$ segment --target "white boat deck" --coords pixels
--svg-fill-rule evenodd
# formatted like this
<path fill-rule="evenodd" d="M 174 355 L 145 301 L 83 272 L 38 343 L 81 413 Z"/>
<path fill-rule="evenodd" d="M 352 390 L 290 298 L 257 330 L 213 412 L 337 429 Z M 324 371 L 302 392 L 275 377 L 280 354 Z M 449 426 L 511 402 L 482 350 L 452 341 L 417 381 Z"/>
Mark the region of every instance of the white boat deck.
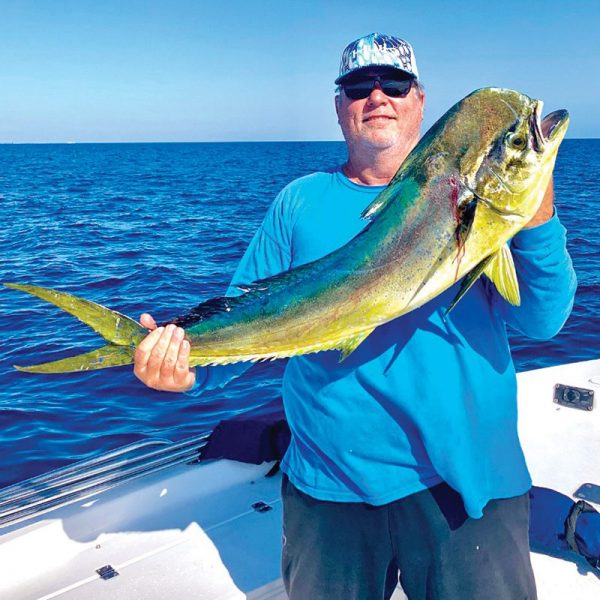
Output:
<path fill-rule="evenodd" d="M 4 600 L 155 599 L 169 598 L 202 600 L 229 599 L 273 600 L 285 597 L 279 573 L 281 528 L 280 477 L 265 478 L 270 465 L 257 466 L 222 460 L 210 463 L 177 465 L 0 528 L 0 597 Z M 600 361 L 593 361 L 519 374 L 521 436 L 535 484 L 556 489 L 569 495 L 584 482 L 600 483 Z M 582 559 L 573 562 L 532 553 L 540 600 L 576 599 L 593 600 L 600 598 L 600 576 Z M 552 402 L 554 383 L 563 383 L 596 390 L 596 407 L 592 412 L 560 407 Z M 95 570 L 109 565 L 119 575 L 103 581 Z M 260 513 L 251 505 L 265 502 L 271 509 Z M 406 598 L 399 589 L 393 599 Z"/>
<path fill-rule="evenodd" d="M 569 496 L 584 483 L 594 483 L 600 486 L 600 359 L 527 372 L 519 374 L 519 433 L 532 477 L 534 485 L 551 488 Z M 535 573 L 539 600 L 555 600 L 569 598 L 575 600 L 598 600 L 600 596 L 600 571 L 594 569 L 582 558 L 575 562 L 553 558 L 542 554 L 532 553 L 532 561 Z M 595 390 L 595 408 L 590 412 L 557 405 L 552 401 L 555 383 Z M 594 505 L 599 511 L 600 505 Z"/>

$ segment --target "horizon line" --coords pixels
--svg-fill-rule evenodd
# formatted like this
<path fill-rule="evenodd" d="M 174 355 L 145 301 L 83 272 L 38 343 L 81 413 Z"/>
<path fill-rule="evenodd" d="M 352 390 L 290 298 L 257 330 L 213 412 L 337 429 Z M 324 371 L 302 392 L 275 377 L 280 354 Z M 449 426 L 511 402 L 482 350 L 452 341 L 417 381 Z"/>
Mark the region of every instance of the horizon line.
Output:
<path fill-rule="evenodd" d="M 92 140 L 76 141 L 0 141 L 0 145 L 66 145 L 89 144 L 184 144 L 223 143 L 301 143 L 344 142 L 344 140 L 303 140 L 300 139 L 296 140 L 155 140 L 147 141 L 131 140 L 109 141 L 96 141 Z"/>
<path fill-rule="evenodd" d="M 106 141 L 96 141 L 92 140 L 78 141 L 0 141 L 0 146 L 15 145 L 80 145 L 103 144 L 207 144 L 244 143 L 344 143 L 344 140 L 333 140 L 329 139 L 317 140 L 303 140 L 300 139 L 296 140 L 196 140 L 192 141 L 188 140 L 162 140 L 140 141 L 136 140 Z M 565 137 L 565 140 L 598 140 L 600 137 Z"/>

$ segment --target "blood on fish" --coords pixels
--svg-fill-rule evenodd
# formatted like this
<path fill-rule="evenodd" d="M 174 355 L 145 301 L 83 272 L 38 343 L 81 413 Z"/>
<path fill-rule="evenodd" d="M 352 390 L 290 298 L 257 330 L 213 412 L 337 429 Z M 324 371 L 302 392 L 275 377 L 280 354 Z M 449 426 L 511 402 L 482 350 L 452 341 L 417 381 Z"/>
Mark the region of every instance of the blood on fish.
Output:
<path fill-rule="evenodd" d="M 456 225 L 455 230 L 455 234 L 457 247 L 455 282 L 458 278 L 458 274 L 461 261 L 465 253 L 465 249 L 464 242 L 461 236 L 461 226 L 462 222 L 461 217 L 461 212 L 458 205 L 459 193 L 459 186 L 457 178 L 452 174 L 448 179 L 450 187 L 450 197 L 453 217 Z"/>

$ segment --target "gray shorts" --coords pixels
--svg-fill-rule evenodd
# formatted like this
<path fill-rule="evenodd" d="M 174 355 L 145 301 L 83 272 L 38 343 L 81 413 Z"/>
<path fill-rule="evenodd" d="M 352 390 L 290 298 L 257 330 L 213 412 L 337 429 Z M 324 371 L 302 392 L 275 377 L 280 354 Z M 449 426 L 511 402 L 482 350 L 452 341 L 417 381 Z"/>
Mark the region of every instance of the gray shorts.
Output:
<path fill-rule="evenodd" d="M 489 501 L 480 520 L 467 517 L 460 495 L 445 483 L 382 506 L 374 506 L 363 503 L 341 503 L 316 500 L 295 488 L 284 474 L 282 484 L 284 519 L 284 541 L 282 557 L 282 574 L 290 600 L 389 600 L 399 580 L 409 600 L 535 600 L 537 596 L 530 560 L 528 535 L 529 509 L 528 495 Z"/>

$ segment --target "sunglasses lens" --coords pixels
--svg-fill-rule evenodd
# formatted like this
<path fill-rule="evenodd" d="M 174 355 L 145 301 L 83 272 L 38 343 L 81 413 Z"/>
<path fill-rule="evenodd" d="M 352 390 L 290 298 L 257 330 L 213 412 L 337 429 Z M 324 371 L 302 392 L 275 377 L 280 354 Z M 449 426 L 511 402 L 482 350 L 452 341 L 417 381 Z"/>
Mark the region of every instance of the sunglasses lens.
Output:
<path fill-rule="evenodd" d="M 390 97 L 403 97 L 407 95 L 411 88 L 412 82 L 411 80 L 382 80 L 381 83 L 382 89 L 385 94 Z"/>
<path fill-rule="evenodd" d="M 412 85 L 412 80 L 400 80 L 390 79 L 371 78 L 346 84 L 342 86 L 348 98 L 355 100 L 364 99 L 368 97 L 372 91 L 376 82 L 380 83 L 383 93 L 389 97 L 403 97 L 407 95 Z"/>
<path fill-rule="evenodd" d="M 344 84 L 343 88 L 346 94 L 350 99 L 354 100 L 363 99 L 367 98 L 370 94 L 374 86 L 374 82 L 371 80 L 349 84 L 345 85 Z"/>

